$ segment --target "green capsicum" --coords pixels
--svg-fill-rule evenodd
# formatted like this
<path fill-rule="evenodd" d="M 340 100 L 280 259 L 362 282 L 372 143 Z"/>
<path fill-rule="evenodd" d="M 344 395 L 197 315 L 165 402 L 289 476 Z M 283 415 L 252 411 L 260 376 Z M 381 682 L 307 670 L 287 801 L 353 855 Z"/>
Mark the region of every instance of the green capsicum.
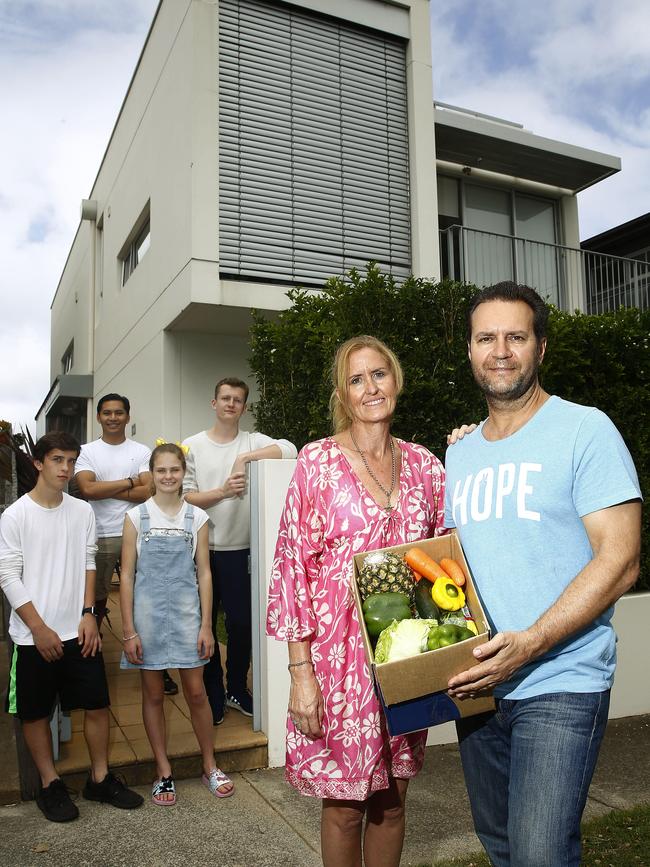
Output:
<path fill-rule="evenodd" d="M 409 599 L 406 594 L 395 592 L 375 593 L 367 597 L 362 606 L 364 618 L 369 635 L 373 640 L 378 638 L 379 634 L 395 620 L 400 621 L 412 617 Z"/>
<path fill-rule="evenodd" d="M 458 643 L 474 636 L 472 632 L 465 627 L 458 626 L 450 623 L 447 623 L 431 628 L 428 635 L 427 644 L 427 649 L 432 650 Z"/>
<path fill-rule="evenodd" d="M 450 611 L 460 610 L 465 605 L 465 594 L 450 578 L 440 577 L 436 579 L 431 592 L 432 598 L 439 608 Z"/>

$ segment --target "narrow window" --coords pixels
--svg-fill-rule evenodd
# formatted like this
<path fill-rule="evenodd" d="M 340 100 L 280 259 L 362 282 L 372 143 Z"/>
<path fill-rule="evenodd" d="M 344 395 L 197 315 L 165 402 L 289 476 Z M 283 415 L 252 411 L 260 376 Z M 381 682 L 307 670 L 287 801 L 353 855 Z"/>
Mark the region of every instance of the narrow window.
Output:
<path fill-rule="evenodd" d="M 65 375 L 70 373 L 72 369 L 74 362 L 74 340 L 72 340 L 69 345 L 61 359 L 61 366 L 62 374 Z"/>
<path fill-rule="evenodd" d="M 141 261 L 148 250 L 150 245 L 150 226 L 149 203 L 147 205 L 136 223 L 135 227 L 121 251 L 119 257 L 122 263 L 122 285 L 124 286 Z"/>

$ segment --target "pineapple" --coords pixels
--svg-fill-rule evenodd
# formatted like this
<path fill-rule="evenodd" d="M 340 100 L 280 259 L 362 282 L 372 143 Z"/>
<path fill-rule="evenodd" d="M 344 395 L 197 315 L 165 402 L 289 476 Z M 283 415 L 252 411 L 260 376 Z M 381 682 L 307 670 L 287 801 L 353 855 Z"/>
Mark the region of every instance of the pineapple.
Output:
<path fill-rule="evenodd" d="M 368 555 L 358 576 L 358 587 L 363 602 L 370 594 L 388 592 L 401 592 L 407 595 L 412 604 L 414 596 L 415 583 L 412 571 L 401 556 L 390 552 L 376 552 Z"/>

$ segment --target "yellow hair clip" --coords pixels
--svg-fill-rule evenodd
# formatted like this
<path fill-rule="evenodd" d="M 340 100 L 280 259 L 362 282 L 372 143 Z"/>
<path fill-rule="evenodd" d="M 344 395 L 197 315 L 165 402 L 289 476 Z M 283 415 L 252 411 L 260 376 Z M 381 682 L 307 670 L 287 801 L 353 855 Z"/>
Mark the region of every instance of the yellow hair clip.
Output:
<path fill-rule="evenodd" d="M 190 449 L 189 446 L 183 444 L 176 440 L 173 444 L 174 444 L 182 450 L 185 455 L 187 455 Z M 167 444 L 172 441 L 167 441 L 160 437 L 156 439 L 155 444 L 156 447 Z"/>

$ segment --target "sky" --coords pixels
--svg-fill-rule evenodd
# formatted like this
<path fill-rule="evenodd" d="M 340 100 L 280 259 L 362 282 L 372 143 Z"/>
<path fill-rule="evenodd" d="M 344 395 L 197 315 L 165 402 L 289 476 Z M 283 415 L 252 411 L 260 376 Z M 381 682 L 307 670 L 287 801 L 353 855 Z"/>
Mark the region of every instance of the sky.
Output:
<path fill-rule="evenodd" d="M 0 417 L 35 430 L 34 417 L 51 385 L 49 349 L 50 305 L 79 223 L 80 200 L 88 196 L 158 2 L 153 0 L 0 0 L 0 104 L 2 112 L 0 159 Z M 522 0 L 430 0 L 435 99 L 523 124 L 537 134 L 621 157 L 623 171 L 579 195 L 581 234 L 584 238 L 650 211 L 650 9 L 647 0 L 550 0 L 536 5 Z"/>

